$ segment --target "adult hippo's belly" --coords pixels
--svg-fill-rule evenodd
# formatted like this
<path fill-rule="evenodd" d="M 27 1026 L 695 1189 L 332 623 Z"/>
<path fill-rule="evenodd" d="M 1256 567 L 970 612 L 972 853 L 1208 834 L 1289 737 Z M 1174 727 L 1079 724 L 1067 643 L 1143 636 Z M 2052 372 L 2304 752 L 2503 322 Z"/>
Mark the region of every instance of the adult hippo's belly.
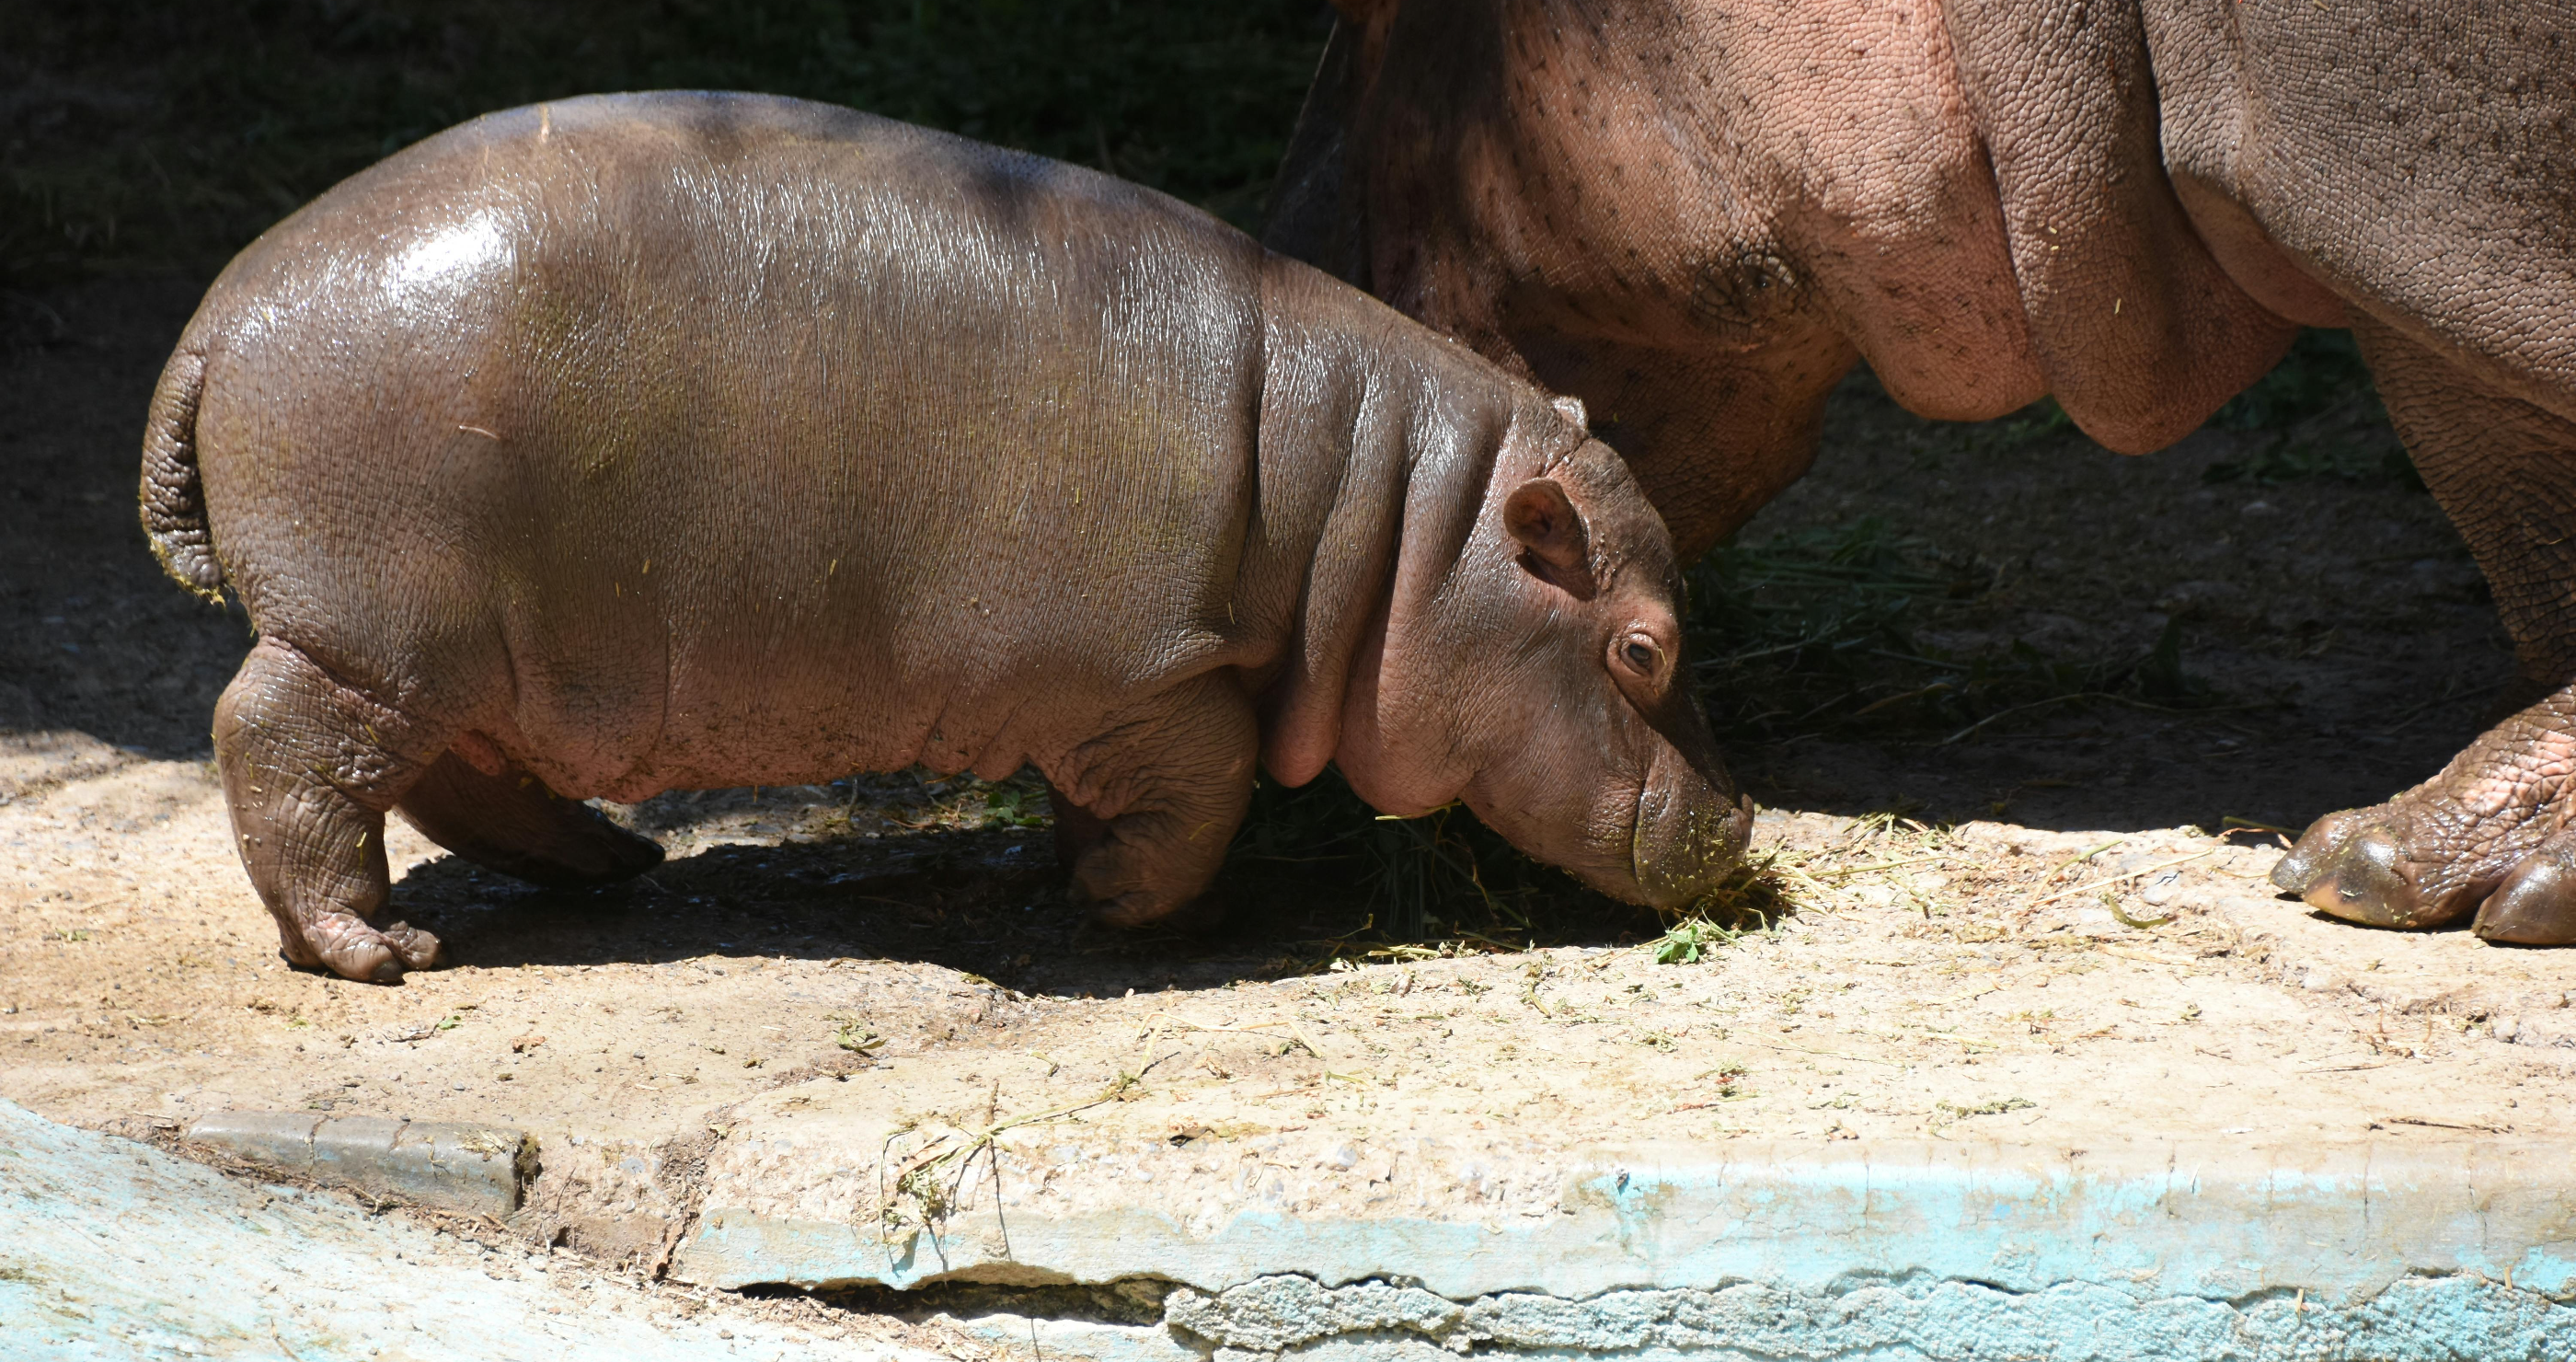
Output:
<path fill-rule="evenodd" d="M 1591 408 L 1598 433 L 1628 458 L 1686 558 L 1705 550 L 1803 473 L 1812 458 L 1825 394 L 1858 357 L 1915 413 L 1982 420 L 2051 394 L 2086 433 L 2113 450 L 2145 453 L 2178 439 L 2277 361 L 2300 326 L 2352 327 L 2417 466 L 2478 557 L 2519 651 L 2518 710 L 2416 790 L 2313 826 L 2276 877 L 2317 907 L 2364 923 L 2427 927 L 2475 913 L 2482 935 L 2530 944 L 2576 942 L 2576 553 L 2576 5 L 2564 0 L 2317 6 L 2306 0 L 1971 0 L 1787 6 L 1759 0 L 1339 0 L 1343 12 L 1282 172 L 1269 244 L 1325 266 Z"/>

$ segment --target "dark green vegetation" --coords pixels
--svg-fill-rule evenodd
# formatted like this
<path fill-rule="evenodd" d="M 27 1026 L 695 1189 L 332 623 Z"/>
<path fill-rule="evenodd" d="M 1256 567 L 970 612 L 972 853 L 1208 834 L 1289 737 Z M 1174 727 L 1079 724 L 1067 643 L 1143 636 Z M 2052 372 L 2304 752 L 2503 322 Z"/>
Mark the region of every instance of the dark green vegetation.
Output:
<path fill-rule="evenodd" d="M 17 288 L 101 271 L 176 270 L 208 276 L 261 229 L 335 182 L 406 144 L 487 111 L 582 93 L 650 88 L 737 88 L 824 99 L 1111 171 L 1253 226 L 1328 28 L 1317 0 L 565 0 L 541 5 L 499 0 L 0 0 L 0 287 Z"/>
<path fill-rule="evenodd" d="M 2018 639 L 1996 653 L 1954 654 L 1914 637 L 1949 605 L 1973 603 L 1999 581 L 2000 567 L 1943 554 L 1935 545 L 1896 534 L 1874 517 L 1827 531 L 1808 531 L 1722 545 L 1693 570 L 1692 631 L 1715 726 L 1736 743 L 1782 741 L 1825 732 L 1871 734 L 1939 744 L 1961 742 L 2008 715 L 2064 702 L 2108 702 L 2183 708 L 2212 704 L 2207 686 L 2184 668 L 2180 622 L 2170 622 L 2149 651 L 2134 657 L 2064 659 Z"/>

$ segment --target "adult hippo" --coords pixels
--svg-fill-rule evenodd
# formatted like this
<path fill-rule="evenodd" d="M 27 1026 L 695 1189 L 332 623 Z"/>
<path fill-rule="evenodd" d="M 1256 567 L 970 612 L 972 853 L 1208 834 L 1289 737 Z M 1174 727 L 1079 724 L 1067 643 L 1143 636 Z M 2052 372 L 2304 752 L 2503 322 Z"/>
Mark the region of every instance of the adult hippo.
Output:
<path fill-rule="evenodd" d="M 228 267 L 183 335 L 151 405 L 141 485 L 145 526 L 170 573 L 199 592 L 238 592 L 260 637 L 215 712 L 215 747 L 240 853 L 295 962 L 383 980 L 435 958 L 433 937 L 375 917 L 389 894 L 381 820 L 392 809 L 465 858 L 539 882 L 588 882 L 642 871 L 661 853 L 578 802 L 713 785 L 800 783 L 920 765 L 998 778 L 1033 763 L 1055 790 L 1077 890 L 1118 924 L 1158 918 L 1204 890 L 1247 806 L 1257 759 L 1291 785 L 1337 761 L 1363 798 L 1401 815 L 1462 799 L 1518 845 L 1625 899 L 1673 906 L 1706 888 L 1740 850 L 1746 827 L 1682 669 L 1676 562 L 1660 519 L 1574 410 L 1360 293 L 1168 198 L 1097 174 L 828 106 L 752 96 L 660 94 L 583 99 L 490 116 L 426 141 L 349 180 L 264 235 Z"/>
<path fill-rule="evenodd" d="M 2277 361 L 2299 326 L 2352 327 L 2419 470 L 2475 551 L 2518 648 L 2517 710 L 2429 781 L 2385 804 L 2322 819 L 2279 866 L 2277 881 L 2324 910 L 2373 924 L 2426 927 L 2476 912 L 2480 934 L 2529 944 L 2576 941 L 2576 691 L 2576 126 L 2576 8 L 2561 0 L 2317 5 L 2313 0 L 1942 0 L 1809 4 L 1762 0 L 1336 0 L 1342 11 L 1276 193 L 1270 245 L 1322 264 L 1531 378 L 1587 401 L 1600 436 L 1627 455 L 1687 562 L 1808 468 L 1827 390 L 1860 357 L 1910 410 L 1938 419 L 1989 419 L 2050 393 L 2085 432 L 2116 451 L 2146 452 L 2176 440 Z"/>

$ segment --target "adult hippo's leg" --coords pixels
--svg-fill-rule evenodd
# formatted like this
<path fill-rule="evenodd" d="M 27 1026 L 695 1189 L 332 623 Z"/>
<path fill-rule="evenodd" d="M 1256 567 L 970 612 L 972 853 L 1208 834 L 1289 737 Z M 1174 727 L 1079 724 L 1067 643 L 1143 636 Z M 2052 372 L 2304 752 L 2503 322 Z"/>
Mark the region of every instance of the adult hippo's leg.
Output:
<path fill-rule="evenodd" d="M 425 763 L 386 746 L 410 733 L 407 720 L 332 677 L 303 653 L 272 638 L 261 639 L 215 706 L 213 738 L 234 834 L 253 885 L 279 924 L 284 955 L 299 966 L 326 966 L 347 978 L 385 982 L 435 961 L 438 939 L 399 922 L 379 928 L 369 921 L 388 898 L 389 878 L 383 838 L 384 811 L 419 773 Z"/>
<path fill-rule="evenodd" d="M 557 795 L 533 774 L 512 766 L 487 775 L 451 751 L 438 759 L 400 798 L 395 809 L 428 838 L 466 860 L 513 877 L 546 886 L 577 887 L 620 881 L 651 869 L 664 859 L 660 845 L 612 823 L 586 804 Z"/>
<path fill-rule="evenodd" d="M 1047 774 L 1059 824 L 1059 851 L 1071 865 L 1071 887 L 1077 898 L 1096 902 L 1100 920 L 1112 926 L 1137 926 L 1163 919 L 1198 897 L 1213 880 L 1250 803 L 1259 738 L 1253 707 L 1228 674 L 1193 678 L 1102 737 L 1082 745 Z M 1116 810 L 1104 818 L 1093 810 Z"/>
<path fill-rule="evenodd" d="M 2373 925 L 2430 928 L 2477 911 L 2475 930 L 2492 939 L 2530 944 L 2576 943 L 2576 831 L 2566 827 L 2576 808 L 2576 557 L 2576 423 L 2528 403 L 2492 393 L 2445 360 L 2379 324 L 2365 321 L 2355 328 L 2391 416 L 2426 482 L 2467 541 L 2486 576 L 2518 654 L 2516 711 L 2470 745 L 2433 778 L 2381 805 L 2329 815 L 2312 826 L 2273 872 L 2273 881 L 2324 912 Z"/>

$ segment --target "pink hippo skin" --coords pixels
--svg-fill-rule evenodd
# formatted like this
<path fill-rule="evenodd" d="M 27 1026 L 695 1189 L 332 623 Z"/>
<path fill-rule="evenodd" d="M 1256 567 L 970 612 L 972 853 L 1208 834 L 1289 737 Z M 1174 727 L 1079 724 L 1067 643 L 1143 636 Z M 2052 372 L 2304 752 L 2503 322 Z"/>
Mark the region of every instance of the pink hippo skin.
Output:
<path fill-rule="evenodd" d="M 2084 431 L 2112 449 L 2144 453 L 2176 440 L 2277 361 L 2300 325 L 2354 328 L 2415 464 L 2478 555 L 2521 657 L 2512 713 L 2428 782 L 2381 805 L 2321 819 L 2275 876 L 2320 909 L 2376 925 L 2430 926 L 2473 913 L 2484 936 L 2533 944 L 2576 941 L 2576 934 L 2576 323 L 2576 5 L 2560 0 L 2316 3 L 2312 0 L 1909 0 L 1791 4 L 1765 0 L 1335 0 L 1342 12 L 1280 179 L 1269 244 L 1337 272 L 1521 374 L 1583 399 L 1692 559 L 1806 471 L 1826 393 L 1859 357 L 1910 410 L 1939 419 L 1989 419 L 2051 393 Z"/>
<path fill-rule="evenodd" d="M 215 746 L 241 856 L 294 961 L 384 981 L 436 958 L 429 934 L 376 920 L 389 895 L 382 818 L 391 809 L 464 858 L 537 882 L 588 883 L 641 872 L 662 854 L 578 801 L 926 766 L 998 778 L 1034 763 L 1073 829 L 1072 885 L 1115 924 L 1155 920 L 1204 890 L 1249 802 L 1256 758 L 1291 785 L 1336 760 L 1365 799 L 1407 815 L 1461 798 L 1518 845 L 1634 902 L 1685 903 L 1739 854 L 1746 826 L 1682 667 L 1676 564 L 1666 531 L 1613 452 L 1587 439 L 1578 411 L 1332 279 L 1166 197 L 1082 170 L 827 106 L 743 95 L 657 94 L 583 99 L 489 116 L 421 143 L 346 182 L 267 233 L 228 267 L 185 332 L 151 406 L 142 487 L 144 524 L 170 573 L 199 592 L 237 591 L 260 637 L 215 712 Z"/>

